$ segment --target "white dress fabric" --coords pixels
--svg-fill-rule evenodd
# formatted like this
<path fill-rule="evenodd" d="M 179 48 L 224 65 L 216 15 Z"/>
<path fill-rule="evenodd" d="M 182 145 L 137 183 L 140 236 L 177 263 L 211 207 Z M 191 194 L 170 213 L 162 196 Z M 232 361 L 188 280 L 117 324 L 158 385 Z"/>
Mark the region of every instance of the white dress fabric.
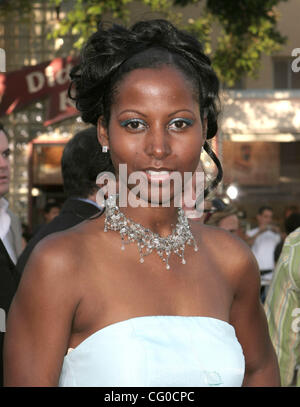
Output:
<path fill-rule="evenodd" d="M 173 387 L 190 386 L 194 387 L 209 386 L 241 386 L 243 381 L 245 366 L 243 351 L 236 337 L 234 327 L 225 321 L 209 317 L 189 316 L 140 316 L 109 325 L 91 335 L 65 356 L 58 386 L 96 387 Z"/>

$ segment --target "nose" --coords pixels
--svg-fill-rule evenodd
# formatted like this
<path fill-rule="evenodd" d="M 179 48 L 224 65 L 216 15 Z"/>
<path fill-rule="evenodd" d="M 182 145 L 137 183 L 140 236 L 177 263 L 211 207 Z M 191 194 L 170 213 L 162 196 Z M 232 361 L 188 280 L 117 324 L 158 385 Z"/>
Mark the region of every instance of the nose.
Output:
<path fill-rule="evenodd" d="M 146 145 L 145 150 L 148 155 L 158 160 L 161 160 L 171 154 L 170 136 L 165 128 L 157 125 L 157 126 L 149 131 L 146 138 Z"/>

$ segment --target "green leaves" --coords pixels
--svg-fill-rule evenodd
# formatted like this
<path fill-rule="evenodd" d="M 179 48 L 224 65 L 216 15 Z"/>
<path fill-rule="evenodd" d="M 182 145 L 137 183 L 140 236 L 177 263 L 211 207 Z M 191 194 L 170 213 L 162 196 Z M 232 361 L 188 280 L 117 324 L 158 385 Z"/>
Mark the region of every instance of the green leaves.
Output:
<path fill-rule="evenodd" d="M 29 0 L 2 0 L 2 2 L 0 2 L 0 13 L 3 15 L 12 15 L 20 17 L 21 22 L 23 19 L 28 21 L 32 7 L 32 2 Z"/>
<path fill-rule="evenodd" d="M 278 31 L 276 25 L 280 16 L 275 6 L 280 2 L 285 0 L 206 0 L 206 5 L 202 17 L 192 23 L 187 27 L 189 31 L 195 34 L 203 42 L 204 48 L 207 53 L 211 53 L 213 65 L 217 73 L 223 84 L 230 87 L 245 76 L 256 77 L 260 67 L 260 60 L 262 54 L 270 55 L 280 49 L 280 46 L 287 40 Z M 213 24 L 221 29 L 217 39 L 217 43 L 212 52 L 211 47 L 211 36 Z M 195 0 L 174 0 L 174 4 L 185 5 L 195 3 Z"/>
<path fill-rule="evenodd" d="M 207 55 L 211 56 L 212 50 L 212 27 L 214 19 L 212 15 L 206 10 L 204 10 L 201 17 L 195 19 L 193 18 L 188 18 L 188 23 L 182 27 L 187 31 L 194 35 L 203 45 L 204 51 Z"/>
<path fill-rule="evenodd" d="M 244 76 L 256 76 L 260 66 L 261 54 L 271 54 L 279 50 L 281 46 L 286 40 L 277 29 L 277 23 L 280 17 L 276 7 L 279 3 L 287 0 L 168 0 L 135 0 L 135 4 L 139 2 L 141 6 L 183 28 L 195 35 L 202 43 L 206 54 L 210 55 L 214 67 L 223 84 L 227 86 L 232 86 Z M 129 7 L 134 0 L 72 0 L 49 0 L 48 5 L 57 10 L 67 4 L 72 4 L 72 8 L 57 21 L 55 29 L 48 35 L 49 39 L 63 37 L 70 34 L 74 36 L 74 49 L 80 49 L 83 44 L 96 29 L 100 21 L 107 19 L 118 21 L 128 26 L 130 19 L 130 11 L 134 7 Z M 32 4 L 31 0 L 5 0 L 1 3 L 0 11 L 29 17 Z M 181 12 L 187 5 L 200 5 L 202 10 L 200 16 L 192 16 L 184 20 Z M 135 9 L 133 13 L 136 19 Z"/>
<path fill-rule="evenodd" d="M 70 33 L 77 38 L 74 42 L 74 48 L 79 49 L 82 47 L 83 43 L 87 41 L 91 34 L 96 31 L 98 25 L 105 15 L 109 15 L 124 22 L 127 22 L 129 13 L 126 6 L 133 0 L 74 0 L 73 10 L 71 10 L 59 21 L 58 26 L 53 32 L 49 34 L 49 38 L 55 38 L 64 36 Z M 64 0 L 50 0 L 50 2 L 56 5 L 56 6 L 63 5 Z"/>

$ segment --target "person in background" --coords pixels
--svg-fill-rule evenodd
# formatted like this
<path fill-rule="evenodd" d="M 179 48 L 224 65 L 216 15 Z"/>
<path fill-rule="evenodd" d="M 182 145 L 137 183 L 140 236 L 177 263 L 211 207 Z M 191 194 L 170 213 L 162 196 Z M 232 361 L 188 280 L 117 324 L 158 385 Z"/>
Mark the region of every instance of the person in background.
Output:
<path fill-rule="evenodd" d="M 217 211 L 213 213 L 212 214 L 206 223 L 208 225 L 217 226 L 228 231 L 232 233 L 237 233 L 237 232 L 239 228 L 239 220 L 238 218 L 236 209 L 232 207 L 228 206 L 224 210 L 220 211 Z"/>
<path fill-rule="evenodd" d="M 54 200 L 52 200 L 47 202 L 43 210 L 43 223 L 39 224 L 38 225 L 34 227 L 32 234 L 33 236 L 37 234 L 37 232 L 59 215 L 61 208 L 59 203 Z"/>
<path fill-rule="evenodd" d="M 11 302 L 16 291 L 19 281 L 19 276 L 16 270 L 16 266 L 12 261 L 1 239 L 0 240 L 0 387 L 4 386 L 3 385 L 3 350 L 4 338 L 6 330 L 6 320 Z"/>
<path fill-rule="evenodd" d="M 4 196 L 9 192 L 10 178 L 10 162 L 9 160 L 10 152 L 7 135 L 2 124 L 0 122 L 0 237 L 13 263 L 16 263 L 18 258 L 22 251 L 22 233 L 20 220 L 15 214 L 8 209 L 9 204 Z"/>
<path fill-rule="evenodd" d="M 18 270 L 21 274 L 34 248 L 39 241 L 51 233 L 58 232 L 72 227 L 86 219 L 98 214 L 103 209 L 98 207 L 96 200 L 96 194 L 98 190 L 96 183 L 97 175 L 102 171 L 111 171 L 110 163 L 102 152 L 97 137 L 97 132 L 95 126 L 78 132 L 66 145 L 63 154 L 61 163 L 64 191 L 67 197 L 58 216 L 40 229 L 29 241 L 17 264 Z"/>
<path fill-rule="evenodd" d="M 279 228 L 273 224 L 273 209 L 268 206 L 262 206 L 258 211 L 256 218 L 257 220 L 258 226 L 246 232 L 247 242 L 251 247 L 253 253 L 257 261 L 261 275 L 265 278 L 271 278 L 275 264 L 274 259 L 274 253 L 276 245 L 280 242 L 281 236 Z"/>
<path fill-rule="evenodd" d="M 0 387 L 3 387 L 3 349 L 4 337 L 6 330 L 6 319 L 10 305 L 17 288 L 19 280 L 15 265 L 18 257 L 22 249 L 21 225 L 18 217 L 11 212 L 8 208 L 8 201 L 3 197 L 9 192 L 10 176 L 10 165 L 9 158 L 10 152 L 7 135 L 2 125 L 0 123 Z"/>
<path fill-rule="evenodd" d="M 286 207 L 284 211 L 284 219 L 287 219 L 291 214 L 295 213 L 299 213 L 299 209 L 297 205 L 291 205 L 287 207 Z"/>
<path fill-rule="evenodd" d="M 47 224 L 51 222 L 55 217 L 59 215 L 61 209 L 59 204 L 55 202 L 48 202 L 45 207 L 44 210 L 43 217 L 44 215 L 45 224 Z"/>
<path fill-rule="evenodd" d="M 30 230 L 29 226 L 25 223 L 24 222 L 21 224 L 22 230 L 22 246 L 23 250 L 24 250 L 29 240 L 31 239 L 32 235 L 30 232 Z"/>
<path fill-rule="evenodd" d="M 264 306 L 267 318 L 271 339 L 277 355 L 280 370 L 281 382 L 283 386 L 295 386 L 300 387 L 300 376 L 299 372 L 300 362 L 299 336 L 300 330 L 300 231 L 300 227 L 289 234 L 285 240 L 281 254 L 275 268 L 274 275 L 267 294 Z"/>
<path fill-rule="evenodd" d="M 287 236 L 299 227 L 300 227 L 300 213 L 296 213 L 296 212 L 290 214 L 285 221 L 285 228 L 286 234 Z"/>
<path fill-rule="evenodd" d="M 274 260 L 276 264 L 280 256 L 284 242 L 286 237 L 300 226 L 300 213 L 295 212 L 291 212 L 289 216 L 285 219 L 285 233 L 281 240 L 277 245 L 274 252 Z"/>

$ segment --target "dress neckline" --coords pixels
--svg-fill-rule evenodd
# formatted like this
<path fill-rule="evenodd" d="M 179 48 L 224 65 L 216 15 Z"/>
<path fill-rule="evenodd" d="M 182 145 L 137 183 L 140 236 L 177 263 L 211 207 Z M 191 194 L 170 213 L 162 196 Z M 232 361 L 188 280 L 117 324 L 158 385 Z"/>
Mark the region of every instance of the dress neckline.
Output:
<path fill-rule="evenodd" d="M 88 342 L 96 336 L 100 335 L 104 332 L 111 329 L 115 328 L 116 326 L 123 325 L 136 321 L 137 322 L 141 322 L 147 319 L 174 319 L 178 320 L 182 319 L 189 320 L 195 319 L 200 321 L 201 320 L 207 320 L 227 327 L 233 330 L 234 335 L 235 333 L 235 329 L 233 325 L 226 321 L 218 318 L 208 316 L 186 315 L 146 315 L 140 316 L 132 317 L 106 325 L 106 326 L 97 330 L 87 337 L 82 341 L 74 348 L 68 348 L 65 358 L 69 356 L 70 353 L 76 352 Z"/>

